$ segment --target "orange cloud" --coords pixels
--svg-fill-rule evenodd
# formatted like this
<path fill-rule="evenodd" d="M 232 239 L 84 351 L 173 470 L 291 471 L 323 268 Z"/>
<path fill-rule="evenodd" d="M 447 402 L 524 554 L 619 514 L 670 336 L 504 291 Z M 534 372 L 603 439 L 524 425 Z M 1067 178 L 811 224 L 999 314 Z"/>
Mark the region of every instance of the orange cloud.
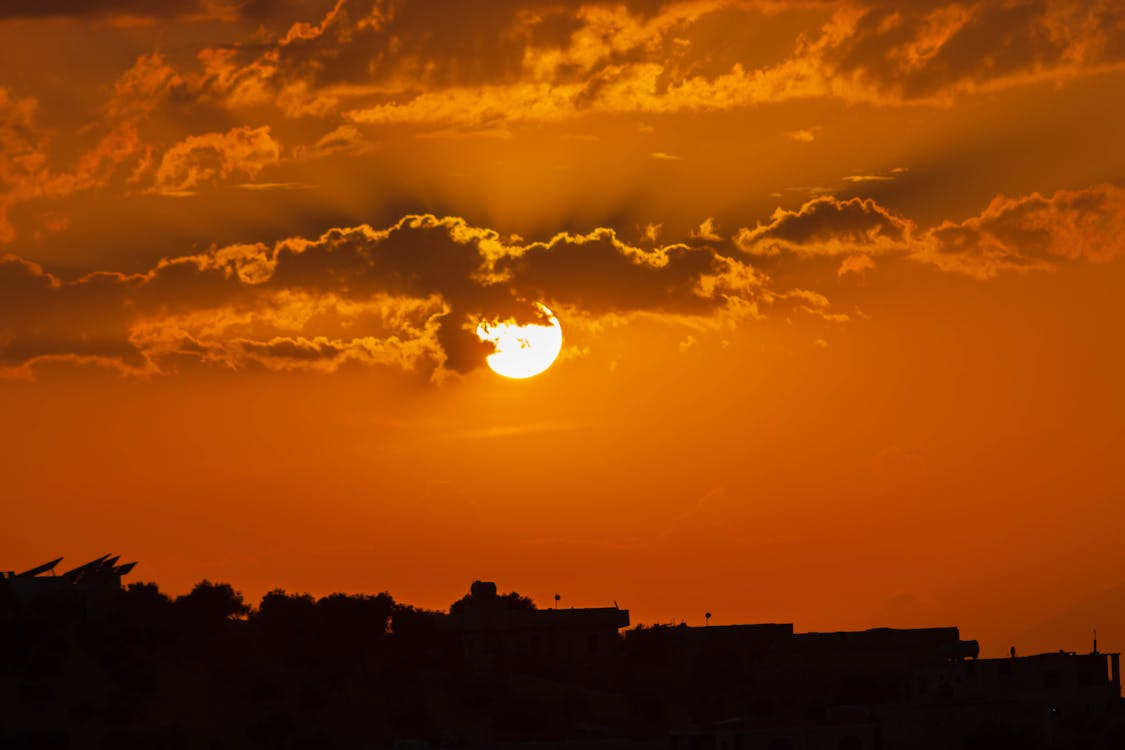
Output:
<path fill-rule="evenodd" d="M 245 302 L 193 310 L 176 315 L 155 314 L 136 320 L 130 329 L 130 340 L 152 363 L 187 357 L 233 369 L 256 365 L 275 370 L 311 370 L 330 373 L 348 364 L 373 365 L 394 365 L 408 371 L 418 370 L 424 362 L 441 363 L 443 356 L 436 337 L 441 316 L 449 313 L 438 295 L 422 298 L 379 294 L 358 301 L 334 294 L 282 291 L 257 297 L 250 305 Z"/>
<path fill-rule="evenodd" d="M 743 228 L 735 235 L 734 242 L 742 251 L 752 255 L 772 256 L 784 253 L 803 255 L 842 255 L 886 252 L 905 249 L 915 230 L 914 223 L 889 211 L 871 199 L 853 198 L 841 200 L 829 195 L 808 201 L 796 211 L 777 209 L 768 223 L 759 223 L 753 228 Z"/>
<path fill-rule="evenodd" d="M 290 44 L 299 40 L 304 41 L 315 39 L 319 37 L 340 17 L 341 11 L 346 4 L 346 0 L 338 0 L 319 24 L 315 24 L 304 22 L 299 22 L 292 25 L 284 37 L 278 42 L 282 46 Z"/>
<path fill-rule="evenodd" d="M 981 214 L 959 222 L 946 221 L 922 232 L 912 221 L 897 215 L 870 199 L 821 197 L 810 200 L 795 211 L 777 208 L 770 221 L 739 230 L 733 240 L 738 249 L 753 256 L 845 256 L 836 274 L 841 277 L 849 273 L 861 274 L 876 267 L 872 255 L 888 254 L 934 265 L 942 270 L 989 279 L 1005 271 L 1051 270 L 1064 261 L 1108 262 L 1125 254 L 1125 189 L 1105 184 L 1078 190 L 1061 190 L 1047 197 L 1037 193 L 1015 198 L 998 194 Z"/>
<path fill-rule="evenodd" d="M 348 112 L 354 122 L 375 124 L 416 123 L 469 126 L 504 120 L 556 120 L 590 111 L 645 113 L 728 109 L 801 98 L 835 98 L 886 105 L 915 103 L 946 104 L 956 95 L 1046 80 L 1062 80 L 1125 66 L 1125 31 L 1108 3 L 1059 2 L 1046 6 L 1036 3 L 1001 5 L 982 3 L 967 7 L 955 3 L 894 8 L 881 3 L 845 3 L 818 33 L 797 38 L 789 56 L 764 65 L 737 59 L 724 69 L 709 65 L 707 44 L 694 36 L 701 20 L 721 10 L 749 25 L 763 22 L 759 14 L 784 12 L 784 8 L 766 3 L 713 1 L 669 4 L 650 17 L 624 6 L 584 6 L 573 15 L 574 31 L 546 46 L 527 40 L 518 75 L 457 85 L 435 80 L 421 87 L 405 87 L 389 100 Z M 795 141 L 812 141 L 813 129 L 789 132 Z"/>
<path fill-rule="evenodd" d="M 961 222 L 946 222 L 925 231 L 869 199 L 814 198 L 796 211 L 778 209 L 769 220 L 739 231 L 730 243 L 715 243 L 713 224 L 681 243 L 632 245 L 605 226 L 584 234 L 562 232 L 545 241 L 526 242 L 454 217 L 409 215 L 383 230 L 364 225 L 332 229 L 315 238 L 293 237 L 273 243 L 240 244 L 164 260 L 143 274 L 96 272 L 67 281 L 35 263 L 11 256 L 0 257 L 0 365 L 8 375 L 28 375 L 37 363 L 69 361 L 95 364 L 134 374 L 163 373 L 189 361 L 234 368 L 307 369 L 329 372 L 348 365 L 394 366 L 436 379 L 479 366 L 490 351 L 472 332 L 471 322 L 483 316 L 531 319 L 540 300 L 564 317 L 572 330 L 594 331 L 642 317 L 705 332 L 764 317 L 766 311 L 795 311 L 837 324 L 850 317 L 834 310 L 824 293 L 806 285 L 780 290 L 755 262 L 765 257 L 780 273 L 791 259 L 844 256 L 835 275 L 860 274 L 875 267 L 875 254 L 987 279 L 1005 270 L 1050 269 L 1064 262 L 1106 262 L 1125 254 L 1125 190 L 1107 184 L 1089 188 L 1013 198 L 998 195 L 980 215 Z"/>
<path fill-rule="evenodd" d="M 187 193 L 238 174 L 253 178 L 263 169 L 279 161 L 281 152 L 280 144 L 271 136 L 269 125 L 256 128 L 238 127 L 224 133 L 213 132 L 187 138 L 168 149 L 164 154 L 154 176 L 154 191 L 167 194 Z"/>
<path fill-rule="evenodd" d="M 921 3 L 906 5 L 871 3 L 868 7 L 858 4 L 837 12 L 820 37 L 802 49 L 832 79 L 831 93 L 846 98 L 892 103 L 917 102 L 947 103 L 956 95 L 1048 80 L 1063 80 L 1125 66 L 1125 12 L 1113 1 L 1061 0 L 1057 2 L 993 3 Z"/>
<path fill-rule="evenodd" d="M 11 0 L 0 5 L 0 19 L 105 19 L 123 22 L 129 20 L 141 22 L 172 18 L 183 20 L 234 20 L 246 6 L 261 5 L 261 2 L 242 2 L 238 0 L 165 0 L 159 3 L 152 3 L 145 0 L 107 0 L 94 3 L 59 0 Z"/>
<path fill-rule="evenodd" d="M 1112 185 L 1099 185 L 1080 190 L 1061 190 L 1048 197 L 1037 193 L 1017 198 L 998 195 L 981 214 L 961 222 L 946 222 L 928 232 L 913 254 L 914 258 L 935 264 L 940 268 L 982 278 L 991 278 L 1006 270 L 1048 270 L 1065 261 L 1107 262 L 1125 254 L 1125 190 Z"/>
<path fill-rule="evenodd" d="M 764 300 L 767 277 L 739 260 L 724 257 L 710 247 L 681 244 L 640 248 L 621 241 L 613 230 L 604 227 L 584 235 L 561 233 L 546 242 L 516 243 L 458 218 L 411 214 L 383 231 L 365 225 L 330 230 L 316 239 L 294 237 L 272 244 L 235 245 L 162 261 L 144 274 L 93 273 L 67 282 L 36 264 L 10 256 L 0 261 L 0 363 L 11 374 L 26 374 L 35 363 L 69 357 L 85 362 L 113 360 L 120 371 L 149 374 L 175 368 L 177 362 L 195 361 L 235 368 L 249 366 L 330 371 L 350 363 L 394 365 L 439 379 L 446 373 L 478 367 L 489 352 L 465 323 L 477 315 L 529 316 L 539 300 L 592 315 L 643 313 L 705 318 Z"/>
<path fill-rule="evenodd" d="M 800 143 L 810 143 L 815 140 L 817 128 L 806 128 L 786 132 L 785 136 L 791 140 Z"/>
<path fill-rule="evenodd" d="M 15 232 L 8 219 L 9 206 L 15 201 L 34 191 L 34 186 L 45 178 L 45 157 L 41 150 L 42 138 L 35 135 L 34 124 L 37 102 L 32 98 L 14 99 L 7 89 L 0 87 L 0 243 L 9 242 L 14 238 Z"/>
<path fill-rule="evenodd" d="M 875 269 L 877 266 L 876 262 L 869 256 L 865 255 L 851 255 L 844 258 L 839 267 L 837 273 L 837 277 L 842 278 L 850 273 L 858 276 L 862 276 L 867 272 Z"/>
<path fill-rule="evenodd" d="M 345 123 L 355 131 L 410 124 L 437 133 L 487 132 L 508 134 L 507 123 L 560 121 L 590 113 L 645 114 L 729 110 L 797 99 L 832 99 L 894 106 L 908 104 L 948 105 L 957 96 L 1046 80 L 1063 81 L 1125 66 L 1125 26 L 1115 3 L 1066 0 L 1050 3 L 923 3 L 900 7 L 874 1 L 778 3 L 767 0 L 688 0 L 659 4 L 594 1 L 577 4 L 500 2 L 484 4 L 337 1 L 319 15 L 292 22 L 266 4 L 229 5 L 245 18 L 274 20 L 273 26 L 256 26 L 252 40 L 197 50 L 197 64 L 172 64 L 160 53 L 143 54 L 116 82 L 109 112 L 116 117 L 148 116 L 163 105 L 180 120 L 185 109 L 193 109 L 216 129 L 214 106 L 261 116 L 271 106 L 283 118 L 328 120 L 321 133 Z M 714 50 L 714 23 L 721 18 L 727 37 L 751 36 L 796 12 L 818 20 L 793 38 L 788 50 L 769 60 L 733 49 Z M 812 142 L 816 127 L 786 132 L 796 142 Z M 295 145 L 294 153 L 317 154 L 315 140 Z"/>
<path fill-rule="evenodd" d="M 184 86 L 186 81 L 170 66 L 159 52 L 141 55 L 128 70 L 115 81 L 113 96 L 109 104 L 109 112 L 115 116 L 133 116 L 146 115 L 153 111 L 170 92 Z"/>
<path fill-rule="evenodd" d="M 38 198 L 58 198 L 105 185 L 113 178 L 119 166 L 140 154 L 142 148 L 136 128 L 129 122 L 120 123 L 104 136 L 90 149 L 82 153 L 71 170 L 53 170 L 49 150 L 50 140 L 40 129 L 37 122 L 38 102 L 33 98 L 13 98 L 6 88 L 0 87 L 0 244 L 15 240 L 15 231 L 8 218 L 11 206 Z M 54 217 L 48 221 L 55 226 L 66 217 Z"/>

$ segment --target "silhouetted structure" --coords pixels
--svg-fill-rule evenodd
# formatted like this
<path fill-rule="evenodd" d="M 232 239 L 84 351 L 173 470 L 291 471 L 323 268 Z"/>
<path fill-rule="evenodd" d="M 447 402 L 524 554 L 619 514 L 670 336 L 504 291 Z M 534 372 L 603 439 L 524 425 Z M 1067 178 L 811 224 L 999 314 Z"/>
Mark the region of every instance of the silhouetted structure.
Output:
<path fill-rule="evenodd" d="M 86 614 L 97 612 L 114 593 L 121 591 L 121 578 L 135 568 L 136 562 L 118 564 L 120 557 L 107 554 L 60 574 L 54 571 L 64 558 L 58 558 L 21 572 L 0 572 L 0 585 L 5 593 L 0 598 L 0 616 L 14 616 L 22 611 L 52 609 L 62 612 L 67 610 L 80 611 Z"/>
<path fill-rule="evenodd" d="M 107 554 L 59 575 L 55 575 L 55 569 L 63 559 L 61 557 L 19 573 L 9 571 L 0 574 L 2 580 L 7 581 L 13 592 L 21 597 L 64 590 L 83 591 L 121 587 L 121 578 L 133 570 L 135 562 L 118 564 L 120 557 Z"/>
<path fill-rule="evenodd" d="M 470 594 L 451 608 L 451 613 L 439 621 L 439 630 L 460 636 L 466 668 L 472 675 L 485 676 L 512 670 L 585 682 L 592 680 L 606 681 L 620 674 L 623 666 L 619 630 L 629 626 L 629 612 L 618 608 L 538 609 L 527 600 L 515 604 L 511 598 L 498 596 L 496 583 L 477 581 L 471 585 Z"/>
<path fill-rule="evenodd" d="M 642 685 L 673 684 L 676 688 L 649 693 L 692 728 L 673 731 L 673 747 L 682 750 L 778 750 L 802 748 L 837 748 L 855 750 L 888 748 L 1039 747 L 1117 747 L 1124 736 L 1118 654 L 1053 653 L 1001 659 L 978 659 L 978 643 L 960 640 L 957 628 L 891 629 L 828 633 L 793 633 L 791 625 L 754 625 L 725 628 L 676 628 L 638 629 L 627 633 L 631 656 L 637 657 L 632 676 Z"/>
<path fill-rule="evenodd" d="M 976 641 L 962 640 L 956 627 L 799 634 L 791 624 L 629 627 L 629 612 L 618 607 L 539 609 L 527 598 L 480 580 L 444 614 L 397 603 L 389 594 L 310 596 L 271 591 L 252 609 L 229 584 L 204 581 L 172 601 L 152 584 L 119 585 L 131 567 L 106 556 L 61 575 L 51 575 L 58 560 L 0 581 L 0 748 L 134 748 L 175 750 L 225 748 L 469 747 L 716 750 L 943 750 L 955 748 L 1059 748 L 1120 750 L 1125 744 L 1118 654 L 1064 652 L 980 660 Z"/>

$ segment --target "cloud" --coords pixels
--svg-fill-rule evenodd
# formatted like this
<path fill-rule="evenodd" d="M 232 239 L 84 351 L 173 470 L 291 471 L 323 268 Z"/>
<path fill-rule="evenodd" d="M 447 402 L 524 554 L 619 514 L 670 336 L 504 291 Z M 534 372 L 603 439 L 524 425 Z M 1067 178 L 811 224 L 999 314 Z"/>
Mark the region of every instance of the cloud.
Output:
<path fill-rule="evenodd" d="M 273 268 L 263 267 L 267 251 L 261 246 L 236 246 L 205 255 L 172 259 L 143 274 L 95 273 L 67 282 L 45 272 L 37 265 L 8 255 L 0 261 L 0 310 L 4 324 L 0 331 L 0 368 L 10 375 L 26 375 L 41 362 L 67 360 L 100 364 L 128 374 L 156 374 L 189 359 L 236 368 L 257 364 L 272 369 L 304 369 L 332 371 L 349 362 L 398 365 L 407 370 L 417 367 L 423 359 L 441 359 L 436 339 L 437 318 L 447 312 L 440 298 L 381 293 L 350 295 L 319 291 L 295 283 L 284 289 L 270 283 Z"/>
<path fill-rule="evenodd" d="M 848 321 L 808 276 L 800 288 L 778 289 L 756 262 L 768 256 L 773 267 L 811 257 L 840 258 L 836 277 L 864 273 L 885 262 L 915 262 L 985 280 L 1005 271 L 1049 270 L 1071 262 L 1108 262 L 1125 255 L 1125 190 L 1109 184 L 1013 198 L 998 196 L 977 216 L 958 222 L 947 221 L 924 231 L 870 199 L 815 197 L 796 210 L 777 209 L 769 220 L 738 231 L 730 243 L 717 242 L 713 222 L 690 234 L 686 241 L 659 245 L 655 233 L 639 246 L 622 240 L 614 229 L 602 226 L 586 233 L 561 232 L 543 241 L 526 241 L 453 217 L 409 215 L 382 230 L 366 225 L 334 228 L 316 237 L 291 237 L 275 242 L 230 245 L 161 261 L 143 273 L 95 272 L 67 280 L 26 259 L 0 256 L 0 372 L 28 377 L 44 362 L 94 364 L 126 374 L 153 375 L 196 363 L 222 367 L 329 372 L 352 366 L 389 366 L 436 381 L 480 366 L 491 349 L 474 335 L 475 322 L 485 317 L 534 321 L 539 301 L 551 307 L 569 329 L 587 335 L 640 318 L 686 327 L 692 335 L 727 328 L 777 312 L 799 312 L 834 324 Z M 90 173 L 101 170 L 97 156 L 90 158 Z"/>
<path fill-rule="evenodd" d="M 856 5 L 837 11 L 819 39 L 808 43 L 805 53 L 833 77 L 833 89 L 840 96 L 891 102 L 948 102 L 953 96 L 1046 80 L 1061 80 L 1123 66 L 1125 59 L 1125 8 L 1111 0 L 1033 0 L 1026 2 L 933 3 Z"/>
<path fill-rule="evenodd" d="M 767 278 L 740 261 L 722 256 L 711 247 L 680 244 L 640 248 L 621 241 L 612 229 L 600 228 L 586 234 L 561 233 L 544 242 L 507 242 L 494 230 L 473 226 L 459 218 L 412 215 L 383 230 L 364 225 L 333 229 L 316 238 L 291 237 L 273 244 L 233 245 L 194 255 L 166 259 L 142 274 L 97 272 L 66 281 L 34 263 L 8 255 L 0 261 L 0 364 L 9 375 L 29 375 L 38 362 L 59 361 L 94 362 L 136 375 L 164 372 L 193 361 L 232 368 L 306 369 L 328 372 L 353 364 L 393 366 L 437 378 L 478 367 L 492 350 L 473 334 L 473 322 L 482 316 L 532 318 L 537 300 L 592 316 L 642 314 L 704 319 L 727 314 L 735 307 L 773 301 L 765 287 Z"/>
<path fill-rule="evenodd" d="M 167 62 L 160 52 L 140 55 L 131 67 L 115 81 L 113 95 L 107 107 L 111 115 L 117 117 L 142 116 L 150 113 L 160 105 L 164 98 L 174 91 L 183 89 L 186 84 L 185 79 Z"/>
<path fill-rule="evenodd" d="M 320 138 L 315 145 L 315 151 L 320 154 L 326 154 L 339 152 L 358 151 L 362 150 L 366 147 L 366 143 L 356 127 L 351 125 L 341 125 Z"/>
<path fill-rule="evenodd" d="M 95 3 L 88 0 L 6 0 L 0 7 L 0 20 L 9 19 L 90 19 L 127 20 L 143 22 L 166 19 L 194 21 L 215 20 L 233 21 L 244 14 L 251 15 L 276 11 L 281 4 L 273 0 L 162 0 L 158 3 L 147 0 L 99 0 Z"/>
<path fill-rule="evenodd" d="M 143 107 L 157 94 L 182 105 L 185 97 L 202 106 L 218 103 L 235 110 L 271 105 L 288 118 L 340 118 L 364 126 L 416 125 L 435 130 L 492 128 L 516 122 L 551 122 L 595 112 L 632 114 L 727 110 L 796 99 L 828 98 L 881 105 L 948 104 L 957 96 L 1046 80 L 1061 81 L 1125 66 L 1125 12 L 1110 0 L 971 4 L 926 2 L 903 5 L 870 0 L 836 3 L 778 3 L 767 0 L 684 0 L 680 2 L 518 2 L 511 0 L 472 4 L 438 0 L 423 3 L 338 1 L 305 11 L 306 19 L 255 30 L 252 40 L 199 50 L 199 69 L 171 70 L 158 54 L 145 56 L 119 81 L 116 108 Z M 793 35 L 789 51 L 767 61 L 734 48 L 715 49 L 716 18 L 729 38 L 747 37 L 795 12 L 805 16 L 806 29 Z M 246 18 L 269 19 L 267 8 L 206 4 L 231 9 Z M 795 142 L 813 141 L 816 127 L 786 133 Z M 294 8 L 276 9 L 277 18 L 290 16 Z"/>
<path fill-rule="evenodd" d="M 788 9 L 766 3 L 715 0 L 666 4 L 650 15 L 626 6 L 585 5 L 570 16 L 569 36 L 537 40 L 532 21 L 499 43 L 522 45 L 522 66 L 506 65 L 503 77 L 424 87 L 422 91 L 403 91 L 392 100 L 350 112 L 355 122 L 380 123 L 434 121 L 466 125 L 499 120 L 554 120 L 591 111 L 647 113 L 728 109 L 801 98 L 835 98 L 886 105 L 917 103 L 945 104 L 958 95 L 1045 80 L 1063 80 L 1125 65 L 1125 13 L 1109 2 L 1000 3 L 920 3 L 902 7 L 879 2 L 842 3 L 821 30 L 796 37 L 789 55 L 765 64 L 734 57 L 721 67 L 713 63 L 703 20 L 721 12 L 732 36 Z M 815 128 L 789 132 L 791 139 L 806 143 L 814 138 Z"/>
<path fill-rule="evenodd" d="M 17 369 L 44 357 L 64 357 L 102 359 L 119 363 L 122 370 L 141 370 L 144 365 L 128 342 L 124 291 L 136 285 L 136 278 L 112 274 L 91 275 L 72 285 L 65 285 L 34 263 L 5 255 L 0 261 L 0 366 Z"/>
<path fill-rule="evenodd" d="M 269 125 L 255 128 L 237 127 L 223 133 L 214 132 L 186 138 L 165 151 L 154 177 L 154 191 L 166 194 L 179 194 L 188 193 L 238 174 L 253 178 L 263 169 L 279 161 L 281 152 L 280 144 L 271 136 Z"/>
<path fill-rule="evenodd" d="M 885 175 L 863 174 L 856 174 L 842 177 L 844 181 L 855 184 L 871 182 L 891 181 L 895 179 L 893 176 Z"/>
<path fill-rule="evenodd" d="M 738 230 L 733 243 L 750 256 L 844 256 L 837 272 L 839 278 L 851 273 L 860 274 L 875 268 L 874 255 L 891 255 L 933 265 L 945 271 L 986 279 L 1007 271 L 1050 270 L 1065 262 L 1107 262 L 1125 255 L 1125 190 L 1114 185 L 1104 184 L 1076 190 L 1061 190 L 1049 196 L 1036 193 L 1019 197 L 996 196 L 980 214 L 961 221 L 946 221 L 925 230 L 870 199 L 856 198 L 842 200 L 829 196 L 813 198 L 796 210 L 777 209 L 769 221 Z"/>
<path fill-rule="evenodd" d="M 874 270 L 877 266 L 876 262 L 869 256 L 865 255 L 851 255 L 844 258 L 839 267 L 837 273 L 838 278 L 842 278 L 850 273 L 859 276 L 863 276 L 866 272 Z"/>
<path fill-rule="evenodd" d="M 940 268 L 980 278 L 991 278 L 1004 271 L 1048 270 L 1066 261 L 1108 262 L 1125 254 L 1125 190 L 1108 184 L 1077 190 L 1061 190 L 1048 197 L 1038 193 L 1016 198 L 998 195 L 981 214 L 960 222 L 945 222 L 927 232 L 913 253 L 915 259 L 935 264 Z"/>
<path fill-rule="evenodd" d="M 143 150 L 136 127 L 130 122 L 118 123 L 87 150 L 81 151 L 71 169 L 58 170 L 52 167 L 49 152 L 50 139 L 37 123 L 38 101 L 32 97 L 15 98 L 6 88 L 0 87 L 0 243 L 11 242 L 15 237 L 15 231 L 9 220 L 10 209 L 17 204 L 39 198 L 58 198 L 106 185 L 113 178 L 123 164 L 141 155 Z"/>
<path fill-rule="evenodd" d="M 17 200 L 35 192 L 34 186 L 43 181 L 45 174 L 45 156 L 41 150 L 42 139 L 36 136 L 34 125 L 37 102 L 31 98 L 14 98 L 6 88 L 0 87 L 0 243 L 9 242 L 14 238 L 15 232 L 8 219 L 10 206 Z"/>
<path fill-rule="evenodd" d="M 739 230 L 734 239 L 736 245 L 745 253 L 760 256 L 772 256 L 787 253 L 807 256 L 865 254 L 905 250 L 915 230 L 913 222 L 897 215 L 870 199 L 858 198 L 838 199 L 829 195 L 810 200 L 795 211 L 778 208 L 768 222 Z"/>
<path fill-rule="evenodd" d="M 718 227 L 716 221 L 711 217 L 707 217 L 699 226 L 699 227 L 691 232 L 691 237 L 708 241 L 719 241 L 722 239 L 718 232 Z"/>
<path fill-rule="evenodd" d="M 786 137 L 795 142 L 802 143 L 810 143 L 814 141 L 816 136 L 816 132 L 819 128 L 815 127 L 788 131 L 785 134 Z"/>

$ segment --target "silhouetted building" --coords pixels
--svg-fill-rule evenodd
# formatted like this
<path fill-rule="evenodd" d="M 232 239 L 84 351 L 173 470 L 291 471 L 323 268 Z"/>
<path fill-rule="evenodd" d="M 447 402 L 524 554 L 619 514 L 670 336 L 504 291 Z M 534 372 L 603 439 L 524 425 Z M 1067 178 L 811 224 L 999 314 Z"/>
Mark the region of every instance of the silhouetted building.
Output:
<path fill-rule="evenodd" d="M 121 578 L 135 568 L 136 562 L 118 564 L 120 557 L 108 554 L 60 574 L 56 574 L 55 570 L 63 558 L 58 558 L 22 572 L 0 572 L 0 587 L 5 588 L 7 616 L 11 616 L 23 610 L 57 607 L 78 607 L 82 609 L 96 608 L 106 596 L 121 590 Z"/>
<path fill-rule="evenodd" d="M 939 666 L 916 670 L 910 698 L 900 704 L 881 706 L 874 710 L 887 747 L 945 748 L 964 740 L 990 732 L 1012 740 L 1036 738 L 1046 747 L 1107 747 L 1105 733 L 1122 715 L 1119 654 L 1052 652 L 1018 657 L 971 660 L 951 660 Z"/>
<path fill-rule="evenodd" d="M 601 608 L 538 609 L 526 601 L 515 604 L 511 598 L 498 596 L 496 583 L 477 581 L 472 584 L 469 596 L 462 600 L 438 624 L 442 631 L 460 636 L 466 668 L 470 673 L 485 676 L 507 671 L 587 681 L 608 679 L 618 674 L 622 667 L 622 640 L 618 630 L 629 626 L 629 611 L 615 607 Z"/>
<path fill-rule="evenodd" d="M 1123 716 L 1118 654 L 1060 652 L 999 659 L 979 659 L 977 642 L 960 640 L 957 628 L 890 629 L 829 633 L 792 633 L 791 626 L 768 625 L 725 629 L 680 627 L 630 630 L 629 647 L 638 646 L 640 681 L 647 684 L 671 683 L 677 687 L 660 696 L 671 711 L 689 707 L 681 721 L 695 727 L 672 732 L 674 750 L 892 750 L 896 748 L 926 750 L 969 747 L 1117 747 Z M 695 695 L 718 707 L 710 717 L 690 712 Z M 656 639 L 668 654 L 661 669 L 657 658 L 646 668 Z"/>

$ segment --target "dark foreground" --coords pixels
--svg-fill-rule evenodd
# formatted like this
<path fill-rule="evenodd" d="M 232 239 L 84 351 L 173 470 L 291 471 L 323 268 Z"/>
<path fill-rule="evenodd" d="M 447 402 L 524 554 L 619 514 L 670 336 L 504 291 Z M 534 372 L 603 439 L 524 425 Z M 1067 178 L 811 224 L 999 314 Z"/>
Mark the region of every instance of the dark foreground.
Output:
<path fill-rule="evenodd" d="M 498 595 L 494 585 L 480 582 L 446 614 L 400 604 L 389 595 L 308 597 L 272 592 L 253 610 L 226 584 L 201 583 L 188 595 L 171 600 L 150 583 L 121 588 L 119 567 L 108 574 L 66 581 L 60 576 L 5 577 L 0 583 L 0 748 L 98 749 L 471 747 L 666 748 L 733 750 L 861 750 L 880 748 L 1125 748 L 1125 720 L 1116 655 L 1060 653 L 978 660 L 976 642 L 961 640 L 956 628 L 797 634 L 785 623 L 697 628 L 666 626 L 630 628 L 627 609 L 539 609 L 518 594 Z"/>

